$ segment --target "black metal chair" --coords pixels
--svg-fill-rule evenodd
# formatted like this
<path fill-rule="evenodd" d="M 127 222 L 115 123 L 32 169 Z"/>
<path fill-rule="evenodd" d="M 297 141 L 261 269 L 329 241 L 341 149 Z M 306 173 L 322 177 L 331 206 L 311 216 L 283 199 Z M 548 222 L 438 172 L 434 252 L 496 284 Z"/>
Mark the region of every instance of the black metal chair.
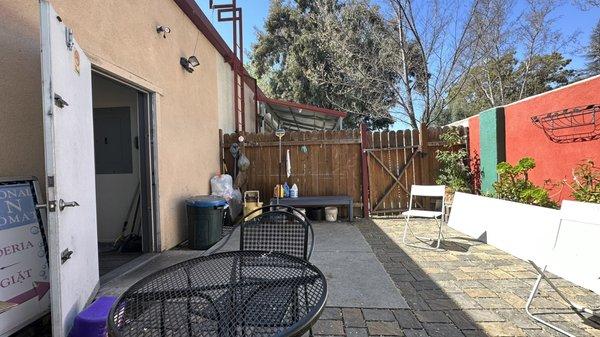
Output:
<path fill-rule="evenodd" d="M 314 244 L 314 232 L 311 224 L 309 220 L 304 214 L 294 207 L 283 205 L 268 205 L 256 209 L 244 216 L 240 222 L 240 250 L 259 250 L 279 252 L 304 259 L 308 261 L 312 255 Z"/>
<path fill-rule="evenodd" d="M 301 258 L 308 261 L 312 254 L 314 246 L 314 234 L 312 226 L 308 218 L 296 208 L 284 205 L 268 205 L 254 210 L 243 217 L 240 224 L 240 250 L 257 250 L 278 252 Z M 302 308 L 301 297 L 305 299 L 305 306 L 308 305 L 305 287 L 304 294 L 299 294 L 292 290 L 283 288 L 277 290 L 280 294 L 280 301 L 288 302 L 293 311 L 308 310 L 306 307 Z M 258 322 L 258 325 L 269 326 L 277 323 L 265 317 L 264 322 Z M 283 317 L 290 312 L 286 310 L 279 315 L 273 315 L 273 317 Z M 312 327 L 309 331 L 309 335 L 313 336 Z"/>

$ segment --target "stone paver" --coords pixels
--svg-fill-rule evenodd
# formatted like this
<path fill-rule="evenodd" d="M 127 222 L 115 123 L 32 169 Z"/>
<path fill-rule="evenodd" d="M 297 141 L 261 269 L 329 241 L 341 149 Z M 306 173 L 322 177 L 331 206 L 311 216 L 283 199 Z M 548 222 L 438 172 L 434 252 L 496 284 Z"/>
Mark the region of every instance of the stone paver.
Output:
<path fill-rule="evenodd" d="M 455 326 L 451 324 L 439 323 L 425 323 L 424 326 L 427 333 L 431 336 L 457 337 L 464 337 L 464 334 Z"/>
<path fill-rule="evenodd" d="M 368 330 L 365 328 L 346 328 L 346 336 L 351 337 L 368 337 Z"/>
<path fill-rule="evenodd" d="M 525 332 L 510 322 L 484 322 L 479 324 L 485 333 L 489 336 L 500 336 L 504 337 L 517 336 L 526 336 Z"/>
<path fill-rule="evenodd" d="M 450 323 L 450 318 L 442 311 L 435 311 L 431 310 L 425 311 L 419 310 L 414 312 L 418 320 L 423 323 Z"/>
<path fill-rule="evenodd" d="M 325 307 L 320 317 L 321 320 L 341 320 L 342 318 L 342 310 L 339 308 L 329 307 Z"/>
<path fill-rule="evenodd" d="M 456 311 L 451 311 L 447 313 L 447 314 L 451 320 L 459 329 L 464 330 L 475 330 L 479 327 L 477 323 L 468 315 L 464 312 L 459 310 L 454 310 Z"/>
<path fill-rule="evenodd" d="M 405 330 L 403 331 L 406 337 L 427 337 L 429 336 L 426 331 L 421 329 L 421 330 L 412 329 L 410 330 Z"/>
<path fill-rule="evenodd" d="M 394 310 L 394 315 L 402 329 L 422 329 L 422 325 L 411 310 Z"/>
<path fill-rule="evenodd" d="M 343 308 L 342 311 L 344 322 L 346 327 L 366 327 L 365 321 L 362 313 L 361 309 L 355 308 Z"/>
<path fill-rule="evenodd" d="M 343 324 L 342 320 L 320 320 L 312 327 L 314 334 L 321 335 L 345 335 Z"/>
<path fill-rule="evenodd" d="M 373 322 L 369 321 L 367 324 L 369 334 L 375 336 L 402 336 L 403 334 L 397 322 L 389 322 L 377 321 Z"/>
<path fill-rule="evenodd" d="M 370 321 L 392 321 L 392 322 L 396 321 L 394 314 L 390 310 L 386 309 L 364 309 L 362 310 L 365 320 Z"/>

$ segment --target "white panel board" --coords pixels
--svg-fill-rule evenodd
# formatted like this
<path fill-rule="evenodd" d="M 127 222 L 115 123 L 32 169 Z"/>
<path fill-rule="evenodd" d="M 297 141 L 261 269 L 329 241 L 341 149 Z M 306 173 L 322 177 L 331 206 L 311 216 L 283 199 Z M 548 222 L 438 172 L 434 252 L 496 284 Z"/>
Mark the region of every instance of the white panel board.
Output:
<path fill-rule="evenodd" d="M 463 193 L 456 193 L 448 225 L 453 228 L 481 241 L 485 242 L 524 260 L 530 260 L 542 267 L 547 266 L 548 271 L 578 285 L 600 294 L 600 264 L 597 259 L 600 255 L 600 205 L 564 200 L 560 210 L 556 210 Z"/>
<path fill-rule="evenodd" d="M 600 204 L 595 204 L 571 201 L 563 201 L 560 213 L 560 225 L 556 239 L 556 243 L 550 258 L 548 270 L 553 273 L 574 283 L 600 294 L 600 243 Z"/>
<path fill-rule="evenodd" d="M 453 228 L 481 241 L 494 246 L 524 260 L 530 260 L 543 265 L 545 261 L 544 256 L 552 248 L 558 224 L 559 211 L 552 209 L 513 202 L 492 198 L 457 192 L 454 197 L 452 208 L 448 225 Z"/>

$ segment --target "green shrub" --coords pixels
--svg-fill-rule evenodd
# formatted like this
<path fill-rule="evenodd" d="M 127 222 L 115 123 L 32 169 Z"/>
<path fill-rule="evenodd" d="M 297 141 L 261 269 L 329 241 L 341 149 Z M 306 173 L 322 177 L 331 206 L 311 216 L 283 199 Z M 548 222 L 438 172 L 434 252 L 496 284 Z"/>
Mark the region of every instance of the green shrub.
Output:
<path fill-rule="evenodd" d="M 440 135 L 440 139 L 444 142 L 444 150 L 436 150 L 436 158 L 440 164 L 439 174 L 436 180 L 436 184 L 445 185 L 451 193 L 458 191 L 463 192 L 470 192 L 470 171 L 466 163 L 468 154 L 465 148 L 455 149 L 456 146 L 462 143 L 461 137 L 457 129 L 452 129 Z"/>
<path fill-rule="evenodd" d="M 498 198 L 506 200 L 545 207 L 558 208 L 557 203 L 550 198 L 549 193 L 545 188 L 534 185 L 528 178 L 529 171 L 535 168 L 535 163 L 534 158 L 524 157 L 514 166 L 506 162 L 498 163 L 497 170 L 499 177 L 498 181 L 494 183 L 494 195 Z"/>
<path fill-rule="evenodd" d="M 573 181 L 571 185 L 573 198 L 578 201 L 596 203 L 600 203 L 600 168 L 596 166 L 593 161 L 588 159 L 589 160 L 583 160 L 573 171 Z"/>

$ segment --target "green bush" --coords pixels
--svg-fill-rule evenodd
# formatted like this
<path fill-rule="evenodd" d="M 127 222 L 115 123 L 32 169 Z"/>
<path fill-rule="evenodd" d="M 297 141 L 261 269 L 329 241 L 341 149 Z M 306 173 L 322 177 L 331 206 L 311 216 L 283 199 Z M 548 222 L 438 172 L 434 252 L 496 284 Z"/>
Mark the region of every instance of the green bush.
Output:
<path fill-rule="evenodd" d="M 440 136 L 441 141 L 444 142 L 444 150 L 436 150 L 436 158 L 440 164 L 439 174 L 436 180 L 436 184 L 445 185 L 451 193 L 458 191 L 463 192 L 470 192 L 470 172 L 466 163 L 468 154 L 465 148 L 455 149 L 456 146 L 462 143 L 461 137 L 457 129 L 451 129 Z"/>
<path fill-rule="evenodd" d="M 534 185 L 528 178 L 529 171 L 535 168 L 535 162 L 533 158 L 524 157 L 514 166 L 506 162 L 498 163 L 497 170 L 499 177 L 498 181 L 494 183 L 494 196 L 501 199 L 545 207 L 558 208 L 557 203 L 550 198 L 549 193 L 545 188 Z"/>
<path fill-rule="evenodd" d="M 583 160 L 573 171 L 573 183 L 570 185 L 573 191 L 572 195 L 575 200 L 580 201 L 594 203 L 600 203 L 600 168 L 596 166 L 593 161 L 588 159 L 589 160 Z"/>

